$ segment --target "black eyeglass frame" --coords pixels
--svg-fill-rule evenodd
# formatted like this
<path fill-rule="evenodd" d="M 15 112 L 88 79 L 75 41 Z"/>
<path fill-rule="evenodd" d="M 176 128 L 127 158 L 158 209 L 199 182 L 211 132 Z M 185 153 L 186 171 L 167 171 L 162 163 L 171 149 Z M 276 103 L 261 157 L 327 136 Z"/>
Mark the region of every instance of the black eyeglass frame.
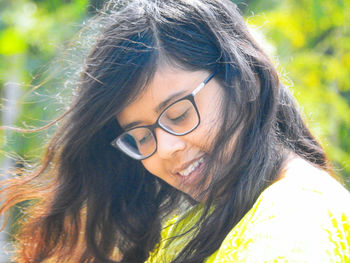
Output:
<path fill-rule="evenodd" d="M 188 134 L 198 127 L 200 123 L 200 115 L 199 111 L 195 102 L 194 96 L 214 77 L 215 73 L 211 73 L 206 79 L 189 94 L 175 101 L 166 107 L 161 113 L 157 119 L 154 124 L 150 125 L 140 126 L 134 127 L 125 131 L 115 139 L 111 143 L 111 145 L 130 157 L 137 160 L 143 160 L 153 155 L 157 150 L 158 143 L 156 135 L 154 131 L 158 127 L 172 135 L 178 136 L 182 136 Z M 188 131 L 182 133 L 178 133 L 173 131 L 162 125 L 159 121 L 166 111 L 175 104 L 183 100 L 187 100 L 191 102 L 195 110 L 198 117 L 198 122 L 193 128 Z M 155 140 L 156 145 L 154 151 L 147 155 L 142 157 L 137 157 L 136 155 L 132 155 L 126 151 L 118 144 L 118 140 L 127 133 L 133 130 L 139 128 L 145 128 L 149 130 Z"/>

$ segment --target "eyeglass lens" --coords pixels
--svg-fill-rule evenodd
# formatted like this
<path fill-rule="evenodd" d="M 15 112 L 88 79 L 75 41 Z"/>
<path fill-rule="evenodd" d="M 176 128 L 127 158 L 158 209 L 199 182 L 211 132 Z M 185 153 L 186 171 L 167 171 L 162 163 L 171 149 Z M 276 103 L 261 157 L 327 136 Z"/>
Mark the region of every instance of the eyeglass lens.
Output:
<path fill-rule="evenodd" d="M 183 135 L 189 132 L 197 126 L 199 122 L 199 117 L 197 112 L 194 106 L 191 101 L 186 99 L 187 100 L 182 100 L 172 105 L 163 112 L 160 116 L 158 122 L 160 127 L 172 134 L 177 135 Z M 131 156 L 135 158 L 142 158 L 151 155 L 156 149 L 156 140 L 152 132 L 149 128 L 143 127 L 138 127 L 127 132 L 120 136 L 118 141 L 116 142 L 120 148 Z"/>

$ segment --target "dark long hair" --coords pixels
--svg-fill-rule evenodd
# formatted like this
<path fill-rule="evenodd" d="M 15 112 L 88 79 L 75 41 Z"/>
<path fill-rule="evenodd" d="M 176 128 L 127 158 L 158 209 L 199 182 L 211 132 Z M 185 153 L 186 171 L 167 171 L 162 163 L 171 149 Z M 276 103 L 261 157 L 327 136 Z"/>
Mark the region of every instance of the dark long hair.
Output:
<path fill-rule="evenodd" d="M 207 174 L 213 178 L 206 190 L 206 208 L 193 238 L 175 258 L 173 262 L 200 262 L 216 251 L 227 234 L 251 208 L 261 192 L 277 178 L 288 153 L 293 152 L 324 170 L 328 169 L 325 154 L 304 123 L 287 88 L 280 84 L 275 70 L 269 59 L 251 36 L 236 6 L 228 0 L 136 0 L 110 2 L 96 21 L 101 24 L 101 31 L 85 62 L 85 66 L 80 78 L 78 94 L 61 125 L 48 146 L 41 168 L 30 176 L 6 181 L 3 193 L 8 194 L 7 202 L 2 206 L 2 211 L 6 211 L 14 204 L 29 198 L 35 201 L 35 210 L 29 212 L 18 238 L 18 262 L 40 262 L 52 257 L 58 262 L 71 262 L 73 254 L 76 262 L 116 262 L 111 259 L 116 252 L 122 254 L 121 262 L 144 262 L 160 240 L 161 222 L 179 205 L 179 201 L 189 197 L 147 172 L 140 162 L 132 160 L 110 146 L 110 142 L 122 131 L 115 117 L 137 96 L 151 79 L 160 65 L 167 63 L 190 71 L 205 70 L 213 73 L 224 89 L 221 126 L 215 138 L 208 162 Z M 209 214 L 209 207 L 215 207 Z"/>

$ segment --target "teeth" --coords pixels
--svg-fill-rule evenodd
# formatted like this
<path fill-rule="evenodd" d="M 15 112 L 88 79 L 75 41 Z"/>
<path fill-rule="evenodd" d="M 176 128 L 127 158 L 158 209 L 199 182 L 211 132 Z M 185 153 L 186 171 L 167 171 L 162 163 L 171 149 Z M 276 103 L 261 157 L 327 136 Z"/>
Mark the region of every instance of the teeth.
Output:
<path fill-rule="evenodd" d="M 202 157 L 202 158 L 188 166 L 185 170 L 180 171 L 179 174 L 183 176 L 187 176 L 192 172 L 202 163 L 203 163 L 204 159 L 204 157 Z"/>

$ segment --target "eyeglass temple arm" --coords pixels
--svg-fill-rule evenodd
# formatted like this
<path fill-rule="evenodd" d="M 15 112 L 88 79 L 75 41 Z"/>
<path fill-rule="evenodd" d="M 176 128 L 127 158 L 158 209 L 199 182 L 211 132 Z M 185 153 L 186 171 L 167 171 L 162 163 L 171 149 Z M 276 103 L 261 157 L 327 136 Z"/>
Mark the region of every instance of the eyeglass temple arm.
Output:
<path fill-rule="evenodd" d="M 209 81 L 214 77 L 215 73 L 211 73 L 198 87 L 194 90 L 193 89 L 192 95 L 195 96 Z"/>

